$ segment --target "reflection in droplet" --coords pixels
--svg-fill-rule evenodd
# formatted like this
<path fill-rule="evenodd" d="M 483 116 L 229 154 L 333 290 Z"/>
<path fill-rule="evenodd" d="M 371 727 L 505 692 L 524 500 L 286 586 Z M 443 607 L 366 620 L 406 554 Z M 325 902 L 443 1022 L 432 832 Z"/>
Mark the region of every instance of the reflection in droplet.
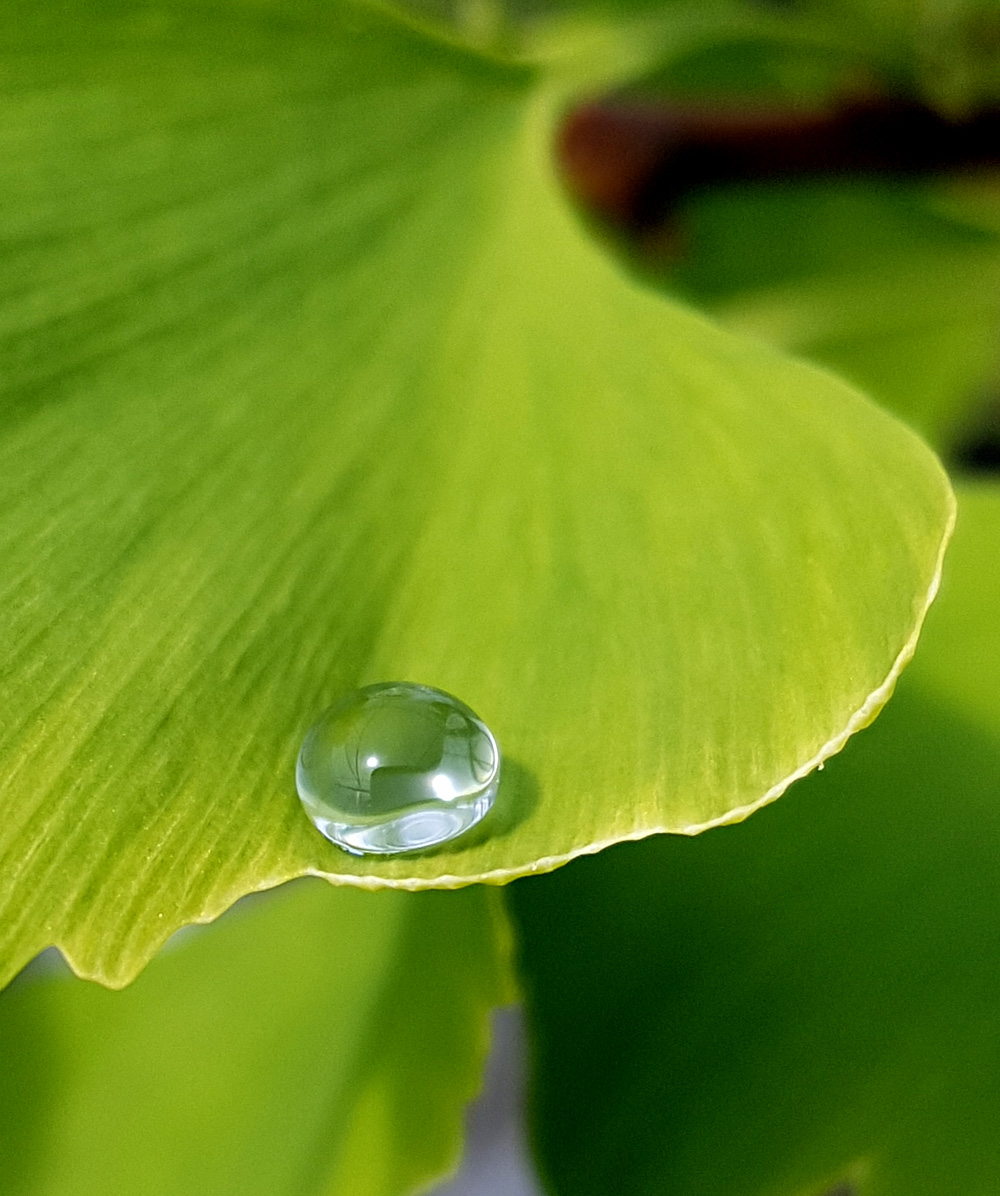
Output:
<path fill-rule="evenodd" d="M 480 821 L 492 806 L 499 780 L 500 754 L 492 733 L 471 709 L 445 692 L 409 682 L 372 685 L 353 692 L 327 711 L 305 736 L 296 767 L 297 790 L 310 819 L 327 838 L 354 854 L 407 852 L 435 846 L 459 835 Z"/>

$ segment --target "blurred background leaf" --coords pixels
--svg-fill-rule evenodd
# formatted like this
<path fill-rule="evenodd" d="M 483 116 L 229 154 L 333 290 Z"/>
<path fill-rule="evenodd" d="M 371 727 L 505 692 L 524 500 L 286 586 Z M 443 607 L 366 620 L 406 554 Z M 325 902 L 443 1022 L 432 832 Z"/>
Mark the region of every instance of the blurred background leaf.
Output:
<path fill-rule="evenodd" d="M 105 1196 L 110 1192 L 161 1196 L 307 1196 L 401 1196 L 444 1173 L 458 1161 L 464 1104 L 476 1089 L 487 1044 L 490 1008 L 511 999 L 506 934 L 493 891 L 475 887 L 459 894 L 370 894 L 305 879 L 265 897 L 250 898 L 211 928 L 185 932 L 127 992 L 113 993 L 67 976 L 26 977 L 0 996 L 0 1050 L 5 1072 L 0 1094 L 0 1185 L 6 1196 Z"/>
<path fill-rule="evenodd" d="M 734 326 L 830 367 L 897 413 L 951 457 L 1000 374 L 1000 236 L 971 219 L 964 219 L 958 203 L 950 200 L 948 183 L 924 184 L 868 176 L 852 180 L 809 180 L 719 188 L 692 199 L 679 216 L 686 253 L 667 276 L 667 283 Z"/>
<path fill-rule="evenodd" d="M 548 45 L 563 37 L 572 40 L 574 29 L 600 23 L 643 46 L 646 71 L 636 84 L 640 90 L 676 92 L 687 88 L 721 97 L 730 92 L 817 101 L 862 91 L 921 102 L 945 117 L 959 119 L 1000 102 L 1000 4 L 995 0 L 781 0 L 709 0 L 701 5 L 675 0 L 515 0 L 505 5 L 493 4 L 492 27 L 523 38 L 529 46 L 540 39 Z M 457 16 L 460 25 L 471 0 L 412 0 L 416 7 Z"/>
<path fill-rule="evenodd" d="M 522 944 L 522 969 L 534 1039 L 534 1133 L 541 1164 L 556 1194 L 685 1192 L 686 1196 L 793 1196 L 837 1190 L 871 1196 L 958 1196 L 990 1190 L 1000 1169 L 1000 694 L 995 665 L 1000 649 L 1000 487 L 985 485 L 961 490 L 959 528 L 920 652 L 883 717 L 826 767 L 746 824 L 689 840 L 670 836 L 622 846 L 545 878 L 517 883 L 509 892 Z"/>

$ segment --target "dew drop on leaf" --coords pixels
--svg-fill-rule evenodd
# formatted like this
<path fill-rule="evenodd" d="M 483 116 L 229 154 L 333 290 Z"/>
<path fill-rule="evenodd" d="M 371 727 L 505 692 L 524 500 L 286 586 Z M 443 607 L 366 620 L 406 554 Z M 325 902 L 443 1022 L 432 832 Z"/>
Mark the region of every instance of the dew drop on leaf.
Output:
<path fill-rule="evenodd" d="M 407 852 L 431 847 L 457 837 L 480 821 L 492 806 L 499 782 L 500 753 L 491 731 L 468 706 L 441 690 L 410 683 L 383 683 L 356 690 L 326 711 L 305 736 L 296 766 L 296 784 L 301 801 L 314 825 L 331 841 L 353 854 Z"/>

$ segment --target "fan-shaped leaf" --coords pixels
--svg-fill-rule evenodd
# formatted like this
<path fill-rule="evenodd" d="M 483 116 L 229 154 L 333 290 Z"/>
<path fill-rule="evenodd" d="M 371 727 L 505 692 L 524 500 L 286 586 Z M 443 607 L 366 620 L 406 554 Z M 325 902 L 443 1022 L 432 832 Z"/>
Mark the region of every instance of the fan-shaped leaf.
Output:
<path fill-rule="evenodd" d="M 306 1196 L 401 1196 L 447 1171 L 459 1153 L 464 1103 L 475 1089 L 486 1045 L 489 1007 L 509 998 L 505 934 L 486 889 L 456 894 L 366 894 L 306 881 L 228 914 L 219 924 L 170 949 L 127 992 L 115 993 L 66 977 L 33 978 L 0 995 L 0 1046 L 6 1074 L 0 1095 L 0 1160 L 4 1192 L 28 1196 L 100 1196 L 112 1192 L 164 1196 Z"/>
<path fill-rule="evenodd" d="M 950 490 L 934 458 L 909 432 L 834 379 L 731 336 L 632 283 L 587 239 L 560 195 L 547 153 L 558 100 L 553 81 L 439 44 L 391 19 L 345 4 L 166 3 L 146 9 L 71 0 L 52 6 L 14 4 L 0 34 L 4 275 L 0 338 L 5 392 L 0 440 L 0 630 L 5 644 L 0 902 L 0 959 L 5 976 L 54 941 L 83 974 L 122 984 L 182 922 L 213 917 L 242 894 L 308 872 L 367 886 L 449 886 L 514 877 L 626 838 L 735 820 L 777 795 L 876 713 L 910 652 L 934 585 L 951 514 Z M 299 810 L 292 779 L 297 743 L 320 709 L 356 683 L 415 680 L 453 691 L 491 723 L 506 757 L 498 806 L 477 835 L 421 857 L 358 860 L 325 843 Z"/>

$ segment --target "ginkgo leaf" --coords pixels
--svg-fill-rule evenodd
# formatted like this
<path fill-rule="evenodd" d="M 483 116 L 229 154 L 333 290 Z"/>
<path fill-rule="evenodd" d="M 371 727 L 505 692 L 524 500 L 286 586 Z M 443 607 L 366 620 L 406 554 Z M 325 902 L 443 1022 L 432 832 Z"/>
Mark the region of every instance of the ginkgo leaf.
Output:
<path fill-rule="evenodd" d="M 587 1196 L 619 1188 L 637 1196 L 674 1191 L 689 1196 L 957 1196 L 993 1190 L 998 1172 L 1000 1035 L 1000 805 L 1000 686 L 995 665 L 1000 649 L 1000 487 L 984 486 L 962 490 L 956 539 L 921 651 L 885 715 L 826 767 L 750 823 L 687 841 L 669 837 L 622 847 L 508 891 L 523 945 L 522 974 L 535 1037 L 535 1141 L 553 1193 Z"/>
<path fill-rule="evenodd" d="M 100 1196 L 112 1192 L 164 1196 L 404 1196 L 449 1171 L 460 1153 L 463 1107 L 476 1088 L 487 1042 L 489 1010 L 510 997 L 504 925 L 488 889 L 446 894 L 364 893 L 305 880 L 229 914 L 216 925 L 168 949 L 128 991 L 117 994 L 66 976 L 33 978 L 0 994 L 0 1046 L 6 1078 L 0 1093 L 0 1158 L 4 1192 L 33 1196 Z"/>
<path fill-rule="evenodd" d="M 877 713 L 909 655 L 935 587 L 953 507 L 940 465 L 916 437 L 838 380 L 729 334 L 633 282 L 589 240 L 561 195 L 548 160 L 553 126 L 564 98 L 559 79 L 442 44 L 392 17 L 343 3 L 166 2 L 141 9 L 68 0 L 53 6 L 11 4 L 0 35 L 4 270 L 0 330 L 4 393 L 0 438 L 0 631 L 4 640 L 3 815 L 0 825 L 0 979 L 54 942 L 82 975 L 125 983 L 180 923 L 212 918 L 239 896 L 308 872 L 363 886 L 439 887 L 509 879 L 622 839 L 737 820 L 778 795 Z M 497 807 L 477 832 L 434 853 L 386 859 L 350 857 L 321 838 L 299 809 L 292 772 L 301 736 L 324 707 L 358 683 L 413 680 L 454 692 L 490 724 L 505 756 Z"/>

